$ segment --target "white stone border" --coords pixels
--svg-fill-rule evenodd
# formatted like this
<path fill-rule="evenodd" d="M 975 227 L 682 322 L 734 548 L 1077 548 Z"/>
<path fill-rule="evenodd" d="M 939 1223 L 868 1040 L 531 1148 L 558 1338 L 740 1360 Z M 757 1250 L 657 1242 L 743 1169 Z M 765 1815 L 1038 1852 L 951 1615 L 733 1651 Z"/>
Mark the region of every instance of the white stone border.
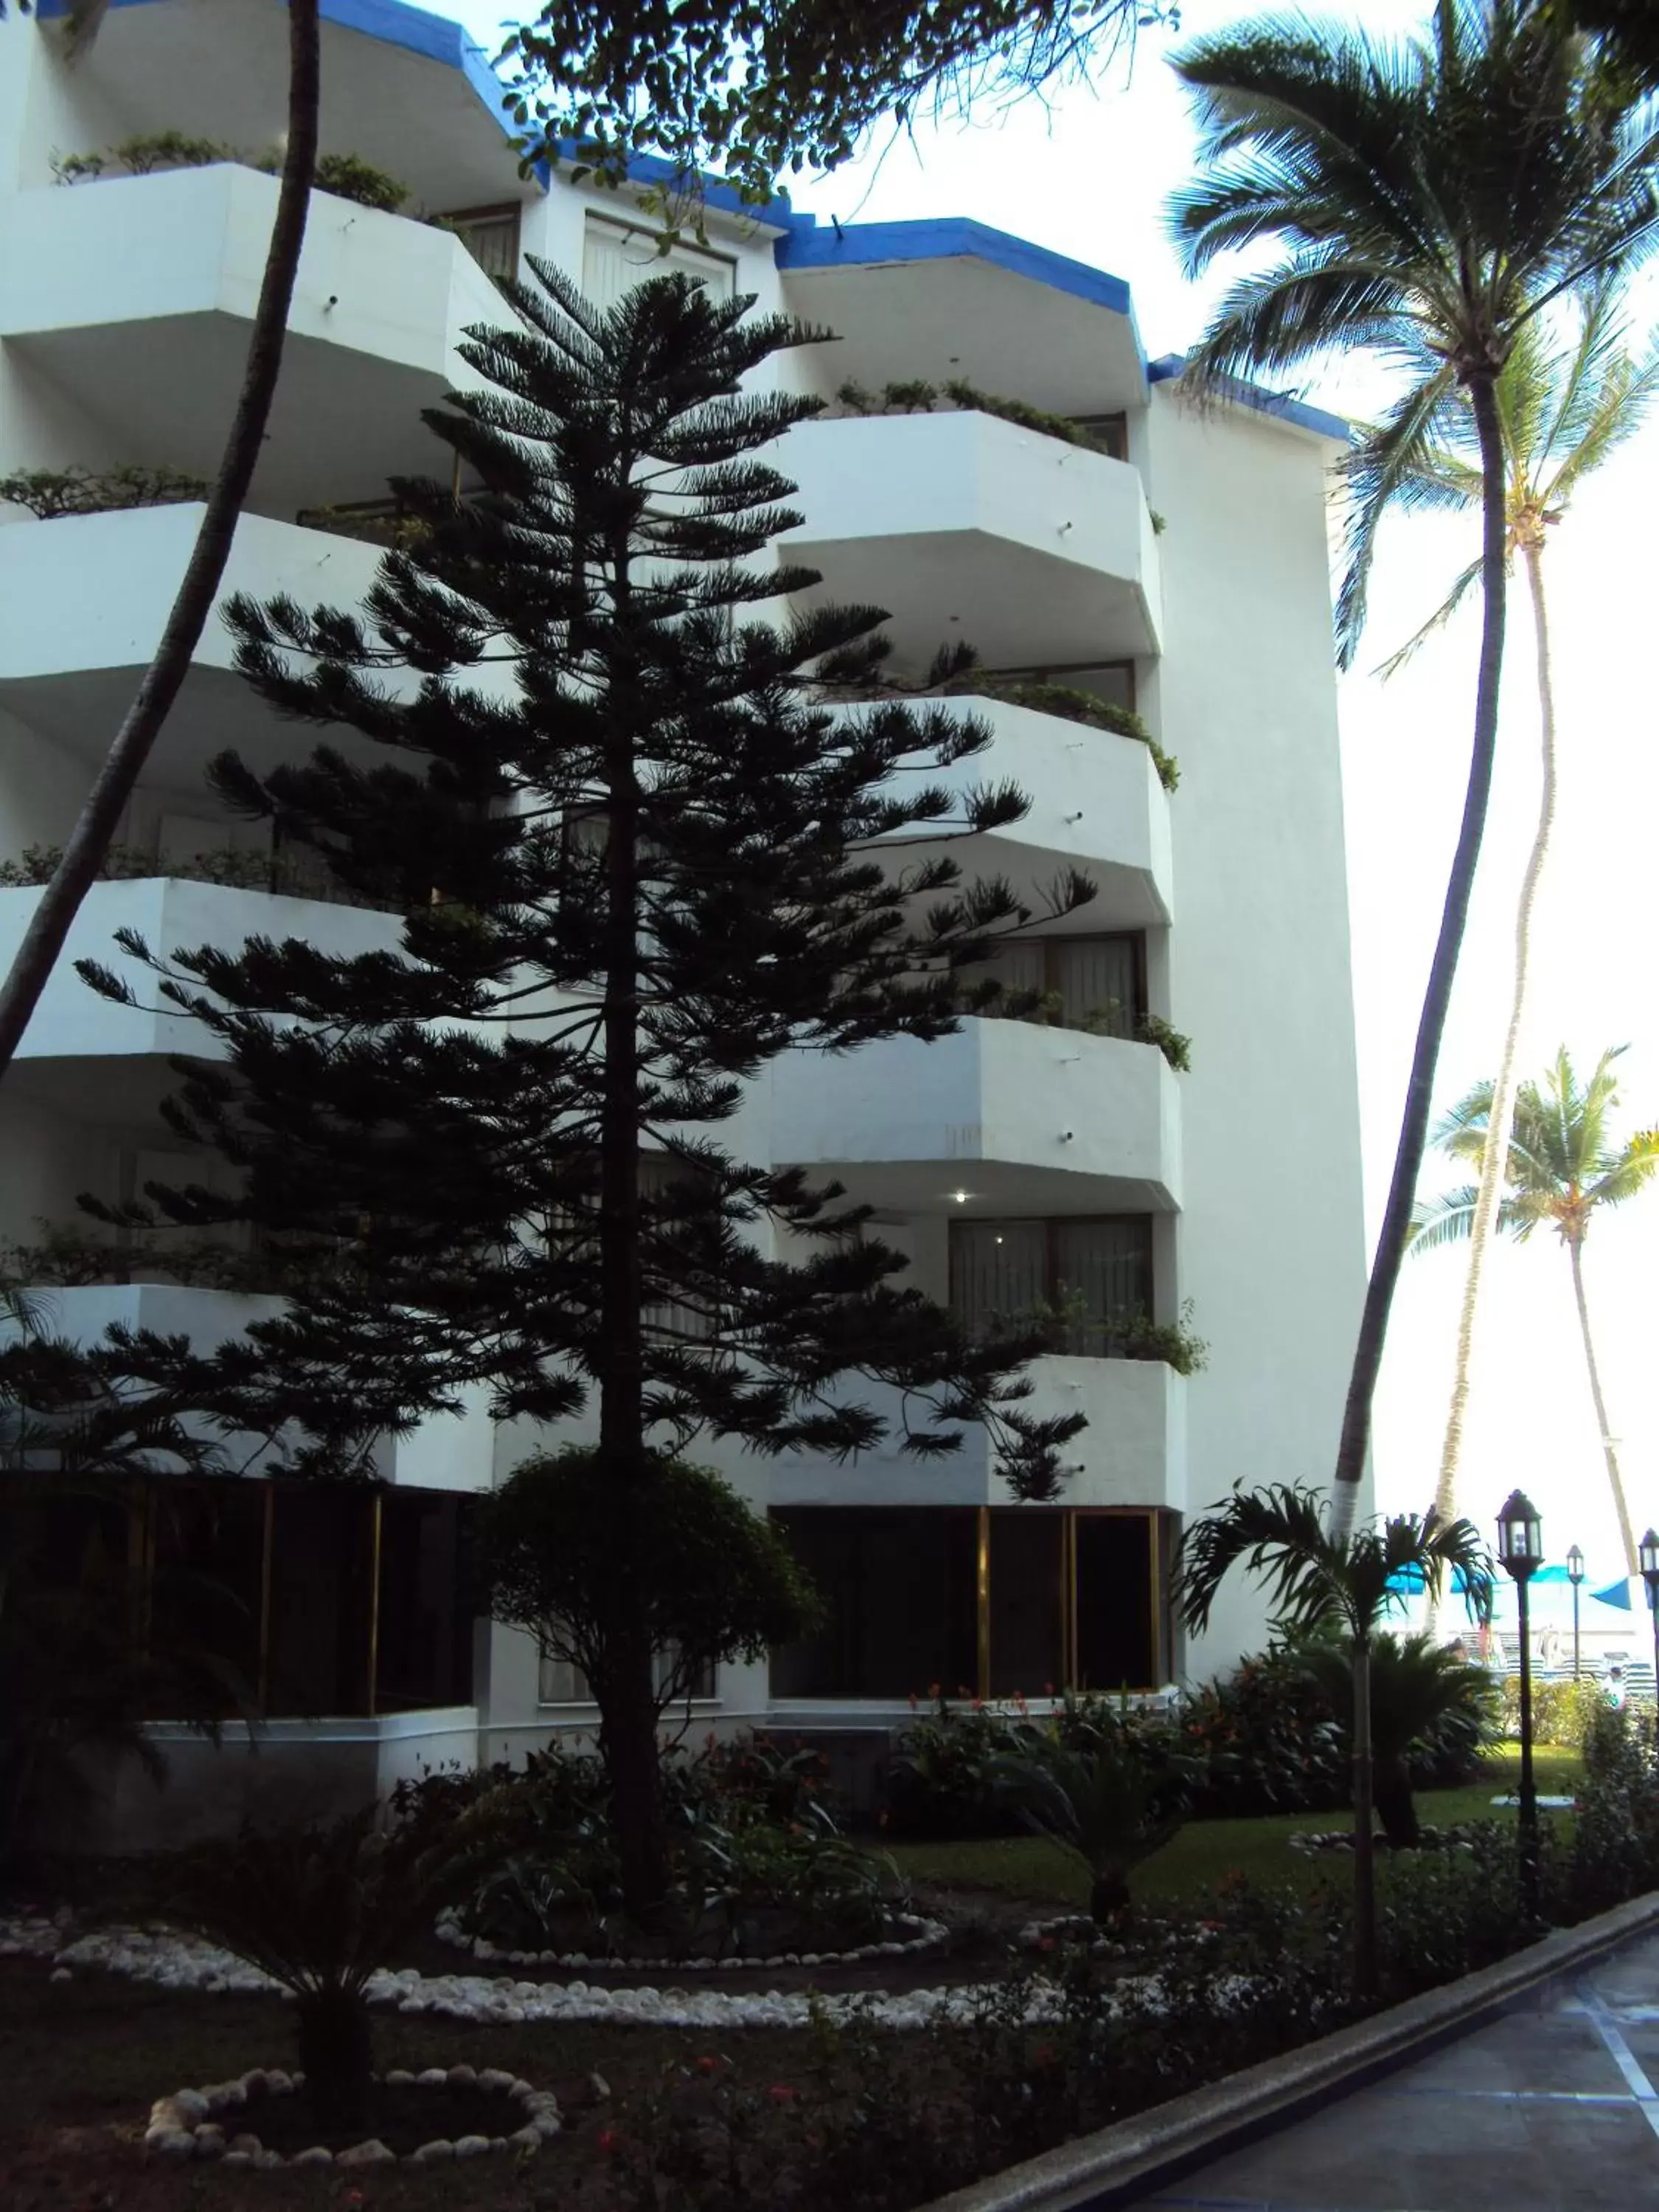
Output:
<path fill-rule="evenodd" d="M 410 2014 L 430 2014 L 471 2021 L 639 2024 L 672 2028 L 804 2027 L 817 2010 L 836 2018 L 857 2012 L 880 2025 L 902 2030 L 924 2027 L 940 2019 L 968 2019 L 979 1998 L 1000 1984 L 958 1984 L 896 1993 L 744 1992 L 672 1986 L 597 1987 L 580 1980 L 550 1982 L 461 1974 L 428 1977 L 409 1968 L 375 1973 L 366 1987 L 368 2000 Z M 55 1918 L 0 1919 L 0 1956 L 32 1956 L 52 1963 L 54 1979 L 69 1980 L 82 1967 L 121 1974 L 179 1991 L 282 1995 L 281 1986 L 260 1971 L 210 1944 L 165 1928 L 111 1927 L 76 1936 L 70 1918 L 61 1913 Z"/>
<path fill-rule="evenodd" d="M 422 2165 L 496 2154 L 533 2155 L 562 2129 L 555 2096 L 500 2069 L 477 2069 L 465 2063 L 421 2071 L 391 2069 L 383 2079 L 386 2087 L 471 2087 L 501 2095 L 517 2110 L 503 2116 L 521 2120 L 517 2130 L 499 2135 L 433 2139 L 402 2158 L 376 2137 L 336 2153 L 318 2143 L 289 2156 L 268 2148 L 250 2131 L 226 2132 L 230 2117 L 244 2110 L 256 2089 L 273 2097 L 295 2094 L 304 2087 L 304 2073 L 261 2069 L 202 2089 L 182 2089 L 155 2101 L 143 2141 L 149 2154 L 163 2160 L 216 2161 L 232 2167 L 275 2168 L 333 2166 L 352 2169 L 398 2163 Z"/>
<path fill-rule="evenodd" d="M 763 1957 L 736 1955 L 717 1958 L 631 1958 L 506 1948 L 482 1936 L 468 1936 L 456 1909 L 447 1908 L 438 1915 L 434 1931 L 438 1940 L 468 1951 L 481 1962 L 500 1961 L 512 1966 L 647 1972 L 708 1972 L 718 1971 L 765 1971 L 794 1967 L 839 1966 L 927 1953 L 948 1942 L 951 1930 L 944 1923 L 907 1913 L 894 1913 L 890 1924 L 916 1931 L 906 1939 L 881 1941 L 842 1952 L 794 1953 Z"/>

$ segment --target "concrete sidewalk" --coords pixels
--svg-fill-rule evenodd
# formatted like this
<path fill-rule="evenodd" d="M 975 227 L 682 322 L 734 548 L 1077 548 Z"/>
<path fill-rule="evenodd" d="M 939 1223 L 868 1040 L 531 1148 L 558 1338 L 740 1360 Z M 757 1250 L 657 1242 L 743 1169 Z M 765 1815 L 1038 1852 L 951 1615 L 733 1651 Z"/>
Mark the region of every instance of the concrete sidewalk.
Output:
<path fill-rule="evenodd" d="M 1212 2165 L 1133 2201 L 1134 2212 L 1644 2212 L 1659 2205 L 1659 1938 L 1645 1936 L 1571 1977 L 1529 1993 L 1494 2022 Z"/>

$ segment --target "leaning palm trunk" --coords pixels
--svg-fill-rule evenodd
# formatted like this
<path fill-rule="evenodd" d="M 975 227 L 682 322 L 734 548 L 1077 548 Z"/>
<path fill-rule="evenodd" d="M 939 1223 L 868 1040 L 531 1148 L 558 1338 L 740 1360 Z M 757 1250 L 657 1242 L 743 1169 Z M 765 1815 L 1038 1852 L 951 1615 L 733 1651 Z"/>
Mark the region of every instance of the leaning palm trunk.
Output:
<path fill-rule="evenodd" d="M 216 479 L 209 494 L 196 543 L 155 652 L 40 901 L 0 991 L 0 1079 L 9 1066 L 89 887 L 96 879 L 140 775 L 187 674 L 224 574 L 236 526 L 263 446 L 280 368 L 315 166 L 319 99 L 319 0 L 289 0 L 289 75 L 287 137 L 278 200 L 240 392 Z"/>
<path fill-rule="evenodd" d="M 1607 1410 L 1595 1357 L 1583 1276 L 1583 1243 L 1579 1237 L 1569 1237 L 1568 1245 L 1576 1304 L 1595 1416 L 1626 1559 L 1626 1574 L 1632 1577 L 1639 1572 L 1638 1555 L 1613 1439 L 1609 1430 Z"/>
<path fill-rule="evenodd" d="M 1522 548 L 1534 624 L 1542 769 L 1539 815 L 1516 906 L 1513 982 L 1509 1018 L 1493 1088 L 1492 1106 L 1470 1231 L 1470 1250 L 1459 1319 L 1454 1379 L 1435 1498 L 1436 1512 L 1444 1519 L 1457 1516 L 1456 1490 L 1470 1383 L 1474 1326 L 1487 1255 L 1503 1200 L 1513 1106 L 1519 1042 L 1528 981 L 1532 927 L 1538 894 L 1553 834 L 1557 798 L 1557 744 L 1552 659 L 1541 556 L 1542 523 L 1533 524 Z M 1443 1630 L 1444 1601 L 1433 1623 L 1437 1634 Z"/>
<path fill-rule="evenodd" d="M 1505 622 L 1507 514 L 1504 459 L 1495 390 L 1496 370 L 1488 369 L 1468 379 L 1481 455 L 1483 528 L 1481 574 L 1483 623 L 1471 762 L 1464 807 L 1413 1058 L 1394 1170 L 1358 1330 L 1332 1489 L 1332 1527 L 1339 1540 L 1351 1533 L 1369 1452 L 1372 1408 L 1393 1297 L 1404 1260 L 1427 1137 L 1435 1074 L 1486 820 L 1494 763 Z"/>

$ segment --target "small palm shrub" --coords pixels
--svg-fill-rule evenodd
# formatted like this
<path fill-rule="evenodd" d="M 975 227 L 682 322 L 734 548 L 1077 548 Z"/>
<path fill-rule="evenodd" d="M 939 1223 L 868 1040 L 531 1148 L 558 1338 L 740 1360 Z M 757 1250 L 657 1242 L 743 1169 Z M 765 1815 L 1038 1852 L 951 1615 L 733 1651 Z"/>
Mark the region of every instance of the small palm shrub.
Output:
<path fill-rule="evenodd" d="M 169 1863 L 155 1902 L 159 1916 L 220 1946 L 270 1976 L 295 1997 L 298 2057 L 313 2113 L 326 2128 L 357 2126 L 366 2115 L 372 2081 L 372 2033 L 367 1985 L 411 1940 L 429 1931 L 433 1915 L 465 1863 L 464 1827 L 437 1848 L 400 1831 L 379 1832 L 372 1806 L 330 1826 L 244 1830 L 233 1846 L 218 1842 L 179 1854 Z"/>
<path fill-rule="evenodd" d="M 1162 1728 L 1139 1725 L 1128 1711 L 1115 1714 L 1100 1700 L 1086 1717 L 1068 1702 L 1061 1715 L 1043 1722 L 1022 1723 L 1012 1731 L 1014 1746 L 996 1762 L 995 1783 L 1024 1826 L 1060 1844 L 1082 1862 L 1091 1876 L 1091 1915 L 1103 1924 L 1121 1917 L 1129 1908 L 1128 1877 L 1136 1866 L 1164 1847 L 1185 1821 L 1191 1786 L 1201 1768 Z"/>
<path fill-rule="evenodd" d="M 1419 1787 L 1454 1785 L 1473 1778 L 1483 1753 L 1500 1739 L 1501 1706 L 1489 1675 L 1422 1632 L 1401 1637 L 1384 1632 L 1373 1638 L 1370 1649 L 1370 1695 L 1376 1810 L 1389 1842 L 1395 1848 L 1414 1848 L 1421 1839 L 1413 1791 Z M 1301 1661 L 1322 1696 L 1336 1712 L 1352 1694 L 1352 1656 L 1346 1642 L 1334 1639 L 1305 1644 Z M 1345 1738 L 1350 1723 L 1343 1714 Z"/>

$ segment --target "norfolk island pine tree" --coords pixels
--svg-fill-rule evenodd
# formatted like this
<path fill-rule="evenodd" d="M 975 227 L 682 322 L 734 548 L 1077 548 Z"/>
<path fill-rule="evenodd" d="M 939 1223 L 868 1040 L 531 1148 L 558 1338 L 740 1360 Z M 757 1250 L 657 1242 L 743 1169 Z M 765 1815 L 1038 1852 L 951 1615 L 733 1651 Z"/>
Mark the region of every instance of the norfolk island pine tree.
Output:
<path fill-rule="evenodd" d="M 1355 462 L 1370 485 L 1354 504 L 1337 615 L 1338 661 L 1347 665 L 1364 627 L 1373 536 L 1390 489 L 1449 392 L 1468 391 L 1482 472 L 1482 629 L 1468 787 L 1412 1061 L 1392 1176 L 1358 1330 L 1330 1496 L 1334 1529 L 1350 1529 L 1368 1456 L 1372 1401 L 1427 1138 L 1434 1074 L 1484 830 L 1495 750 L 1505 610 L 1505 482 L 1494 387 L 1519 331 L 1557 301 L 1637 266 L 1659 239 L 1653 104 L 1628 106 L 1588 42 L 1520 0 L 1437 0 L 1427 36 L 1404 46 L 1301 17 L 1270 18 L 1202 40 L 1176 64 L 1199 98 L 1200 176 L 1176 199 L 1172 219 L 1189 274 L 1200 274 L 1222 252 L 1279 242 L 1281 258 L 1234 282 L 1188 365 L 1194 391 L 1224 395 L 1236 378 L 1277 379 L 1303 362 L 1359 346 L 1404 367 L 1403 392 Z"/>
<path fill-rule="evenodd" d="M 318 850 L 343 884 L 404 916 L 401 950 L 339 960 L 298 940 L 154 957 L 137 937 L 122 942 L 221 1041 L 222 1064 L 194 1063 L 168 1116 L 185 1138 L 219 1148 L 244 1179 L 234 1202 L 198 1188 L 148 1194 L 168 1220 L 260 1224 L 305 1273 L 285 1314 L 199 1359 L 139 1336 L 124 1340 L 131 1374 L 245 1431 L 295 1422 L 292 1471 L 336 1475 L 363 1465 L 370 1445 L 482 1385 L 498 1419 L 556 1425 L 597 1401 L 599 1456 L 647 1514 L 654 1469 L 702 1434 L 842 1457 L 878 1443 L 890 1422 L 836 1382 L 850 1370 L 899 1390 L 898 1448 L 927 1459 L 950 1455 L 966 1422 L 986 1423 L 1016 1496 L 1054 1495 L 1060 1446 L 1083 1422 L 1034 1417 L 1021 1364 L 1043 1346 L 1041 1329 L 974 1342 L 949 1313 L 897 1281 L 905 1261 L 864 1231 L 867 1212 L 796 1170 L 732 1158 L 711 1136 L 778 1053 L 954 1031 L 964 996 L 957 970 L 1034 913 L 1000 879 L 966 884 L 941 841 L 1012 825 L 1026 810 L 1013 787 L 941 780 L 989 742 L 986 726 L 938 707 L 822 708 L 813 677 L 844 679 L 880 651 L 872 609 L 793 609 L 769 626 L 746 611 L 816 582 L 811 571 L 744 566 L 793 520 L 763 448 L 820 403 L 740 393 L 740 380 L 778 349 L 823 336 L 665 276 L 598 313 L 556 269 L 536 263 L 537 287 L 509 289 L 520 326 L 473 334 L 466 356 L 487 384 L 427 420 L 482 490 L 458 505 L 446 482 L 400 485 L 416 542 L 387 556 L 362 613 L 236 604 L 243 672 L 279 711 L 356 736 L 259 779 L 228 755 L 213 770 L 224 799 Z M 616 1626 L 617 1664 L 595 1690 L 632 1912 L 653 1914 L 668 1881 L 644 1603 Z M 1053 915 L 1085 903 L 1093 886 L 1067 873 L 1041 903 Z M 641 1143 L 668 1155 L 667 1188 L 641 1188 Z M 85 963 L 82 972 L 118 998 L 127 986 Z M 969 1008 L 1008 1001 L 977 985 Z"/>

